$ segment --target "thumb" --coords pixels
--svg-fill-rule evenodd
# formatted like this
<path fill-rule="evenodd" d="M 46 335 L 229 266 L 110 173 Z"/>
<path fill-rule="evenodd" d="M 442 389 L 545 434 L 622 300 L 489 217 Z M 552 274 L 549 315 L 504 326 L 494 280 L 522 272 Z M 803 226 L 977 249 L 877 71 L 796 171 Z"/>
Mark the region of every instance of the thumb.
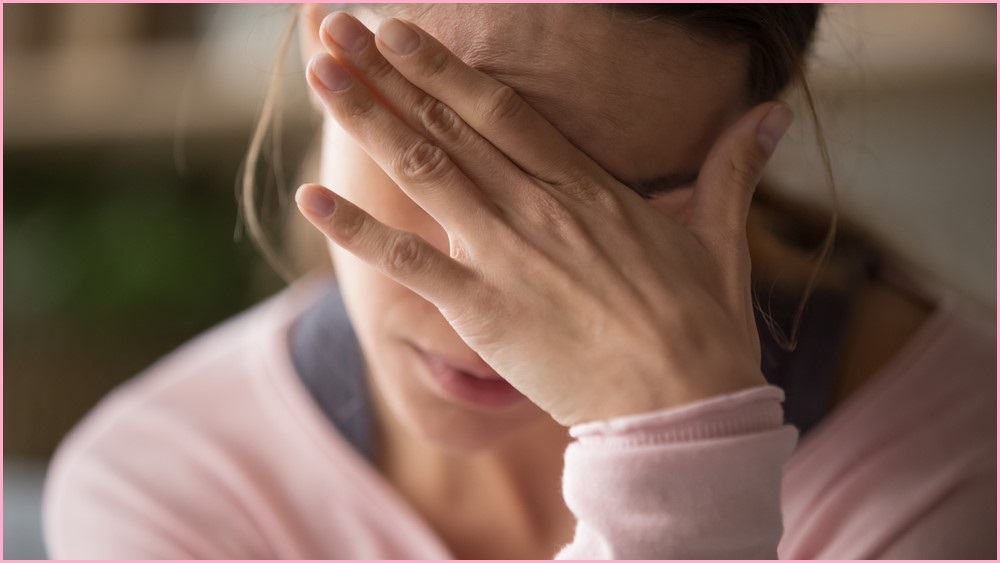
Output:
<path fill-rule="evenodd" d="M 692 214 L 688 227 L 700 234 L 709 235 L 712 239 L 727 238 L 732 234 L 745 238 L 746 221 L 754 192 L 769 158 L 794 118 L 792 111 L 786 104 L 779 102 L 769 102 L 755 107 L 724 132 L 713 145 L 699 174 L 694 195 Z"/>

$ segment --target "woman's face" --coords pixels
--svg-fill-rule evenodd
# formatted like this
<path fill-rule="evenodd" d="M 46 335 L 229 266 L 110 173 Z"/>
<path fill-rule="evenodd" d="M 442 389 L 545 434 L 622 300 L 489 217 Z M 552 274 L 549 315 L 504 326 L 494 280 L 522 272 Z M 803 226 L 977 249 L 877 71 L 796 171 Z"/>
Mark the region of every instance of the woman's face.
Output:
<path fill-rule="evenodd" d="M 651 205 L 683 222 L 692 190 L 683 185 L 694 179 L 715 137 L 746 109 L 744 95 L 747 81 L 745 55 L 741 48 L 718 45 L 663 22 L 647 21 L 594 6 L 552 5 L 439 5 L 410 18 L 439 39 L 468 64 L 513 87 L 572 142 L 623 183 L 634 186 L 647 179 L 669 177 L 676 180 L 647 188 L 671 190 L 649 199 Z M 407 427 L 447 449 L 472 450 L 494 447 L 546 421 L 547 416 L 522 397 L 484 392 L 481 397 L 454 391 L 426 361 L 425 353 L 466 371 L 490 370 L 458 337 L 434 306 L 334 245 L 330 247 L 341 289 L 367 362 L 373 388 L 384 405 Z M 411 231 L 448 253 L 448 241 L 443 229 L 405 195 L 332 119 L 326 118 L 321 182 L 390 226 Z M 371 28 L 377 27 L 379 15 L 358 14 Z"/>

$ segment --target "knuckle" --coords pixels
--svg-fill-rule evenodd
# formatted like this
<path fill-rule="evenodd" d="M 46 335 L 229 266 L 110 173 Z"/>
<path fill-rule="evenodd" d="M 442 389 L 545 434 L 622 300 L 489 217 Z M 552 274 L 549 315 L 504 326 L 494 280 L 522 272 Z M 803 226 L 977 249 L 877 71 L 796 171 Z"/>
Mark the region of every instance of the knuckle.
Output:
<path fill-rule="evenodd" d="M 352 120 L 357 120 L 366 117 L 371 114 L 376 105 L 374 100 L 371 96 L 363 95 L 354 95 L 352 96 L 347 96 L 339 106 L 339 113 L 345 118 Z"/>
<path fill-rule="evenodd" d="M 561 190 L 582 203 L 604 208 L 605 207 L 610 208 L 615 205 L 615 200 L 606 188 L 586 179 L 578 179 L 561 186 Z"/>
<path fill-rule="evenodd" d="M 590 174 L 580 167 L 567 165 L 554 170 L 552 175 L 559 180 L 551 180 L 547 182 L 560 192 L 587 206 L 607 211 L 617 216 L 625 213 L 625 205 L 619 192 L 622 187 L 618 186 L 604 178 Z"/>
<path fill-rule="evenodd" d="M 366 215 L 346 206 L 342 206 L 334 216 L 333 230 L 338 241 L 348 246 L 356 245 L 363 239 L 367 224 L 367 219 Z"/>
<path fill-rule="evenodd" d="M 428 78 L 436 78 L 442 76 L 447 71 L 449 60 L 449 53 L 440 49 L 429 49 L 424 55 L 421 60 L 423 74 Z"/>
<path fill-rule="evenodd" d="M 580 240 L 586 238 L 583 227 L 568 207 L 558 198 L 550 194 L 544 194 L 536 199 L 534 207 L 534 213 L 540 225 L 544 226 L 547 230 L 565 241 Z"/>
<path fill-rule="evenodd" d="M 428 132 L 438 138 L 445 140 L 453 140 L 458 137 L 460 130 L 458 118 L 454 111 L 436 99 L 429 97 L 423 101 L 417 111 L 418 118 Z"/>
<path fill-rule="evenodd" d="M 422 242 L 417 236 L 410 233 L 401 233 L 393 239 L 387 250 L 385 267 L 392 272 L 410 272 L 417 268 L 421 263 L 423 256 L 423 247 Z"/>
<path fill-rule="evenodd" d="M 558 224 L 566 222 L 570 219 L 570 214 L 563 204 L 553 195 L 544 192 L 534 197 L 533 207 L 535 214 L 545 223 Z"/>
<path fill-rule="evenodd" d="M 427 142 L 422 141 L 414 145 L 403 153 L 398 169 L 402 176 L 418 183 L 430 183 L 441 180 L 446 174 L 449 164 L 449 160 L 445 152 L 439 147 Z"/>
<path fill-rule="evenodd" d="M 482 113 L 487 124 L 498 124 L 506 120 L 516 117 L 523 107 L 524 103 L 514 89 L 506 85 L 502 85 L 486 95 L 482 109 Z"/>
<path fill-rule="evenodd" d="M 758 179 L 760 166 L 750 158 L 731 157 L 728 168 L 728 179 L 731 184 L 742 188 L 751 192 L 755 189 Z"/>
<path fill-rule="evenodd" d="M 605 171 L 573 162 L 566 161 L 552 164 L 548 168 L 537 176 L 545 182 L 563 193 L 572 194 L 582 189 L 587 191 L 588 187 L 602 187 L 596 184 L 604 180 L 603 176 L 607 175 Z"/>

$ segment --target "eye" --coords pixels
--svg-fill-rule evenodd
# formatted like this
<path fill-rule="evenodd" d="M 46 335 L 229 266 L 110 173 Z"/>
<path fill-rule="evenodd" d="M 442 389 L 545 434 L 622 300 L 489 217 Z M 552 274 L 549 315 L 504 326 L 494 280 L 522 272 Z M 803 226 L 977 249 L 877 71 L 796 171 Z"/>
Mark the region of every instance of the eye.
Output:
<path fill-rule="evenodd" d="M 686 179 L 682 181 L 672 178 L 664 177 L 651 181 L 634 184 L 628 186 L 641 197 L 648 200 L 674 193 L 692 189 L 695 184 L 695 179 Z"/>

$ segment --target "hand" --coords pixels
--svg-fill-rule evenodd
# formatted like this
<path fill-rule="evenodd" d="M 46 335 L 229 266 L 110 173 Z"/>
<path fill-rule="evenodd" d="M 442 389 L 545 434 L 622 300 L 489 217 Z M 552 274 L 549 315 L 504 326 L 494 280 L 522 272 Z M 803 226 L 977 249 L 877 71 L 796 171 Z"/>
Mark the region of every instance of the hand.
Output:
<path fill-rule="evenodd" d="M 745 232 L 751 197 L 768 158 L 793 117 L 785 105 L 773 102 L 754 107 L 722 135 L 710 152 L 696 182 L 691 218 L 684 226 L 652 207 L 577 149 L 510 88 L 464 64 L 435 39 L 413 24 L 391 19 L 382 24 L 377 38 L 352 17 L 339 12 L 325 19 L 320 36 L 329 52 L 314 57 L 306 78 L 332 116 L 412 199 L 441 225 L 450 240 L 447 254 L 415 235 L 386 226 L 340 196 L 316 184 L 302 186 L 296 198 L 305 216 L 334 242 L 437 306 L 460 337 L 504 378 L 564 426 L 665 408 L 765 383 L 759 370 L 760 352 L 750 293 L 750 263 Z"/>

